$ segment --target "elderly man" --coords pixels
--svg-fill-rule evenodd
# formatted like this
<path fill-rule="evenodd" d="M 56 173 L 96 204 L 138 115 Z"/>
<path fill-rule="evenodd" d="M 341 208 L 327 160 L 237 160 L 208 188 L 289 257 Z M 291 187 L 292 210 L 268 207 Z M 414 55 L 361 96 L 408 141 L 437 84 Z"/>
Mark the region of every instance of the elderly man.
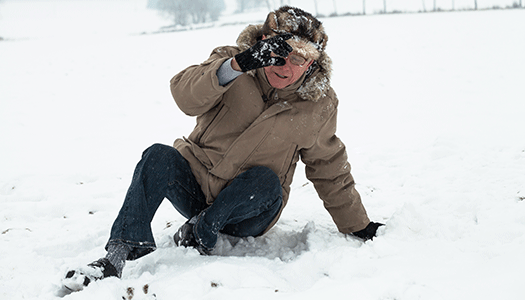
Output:
<path fill-rule="evenodd" d="M 216 244 L 219 233 L 240 237 L 262 235 L 275 225 L 289 198 L 290 188 L 297 162 L 301 159 L 305 165 L 307 178 L 311 181 L 340 232 L 357 236 L 365 240 L 373 238 L 380 223 L 370 222 L 354 183 L 344 145 L 335 134 L 338 100 L 330 85 L 331 61 L 325 51 L 328 38 L 320 21 L 301 9 L 285 6 L 269 14 L 264 24 L 248 26 L 239 36 L 236 47 L 228 46 L 215 48 L 209 58 L 201 64 L 188 67 L 171 79 L 171 91 L 176 103 L 185 114 L 198 117 L 196 127 L 188 137 L 176 140 L 173 147 L 156 144 L 147 149 L 137 167 L 123 205 L 113 225 L 107 247 L 108 255 L 89 265 L 93 272 L 77 270 L 68 271 L 64 285 L 72 290 L 79 290 L 91 281 L 111 276 L 120 277 L 126 260 L 134 260 L 155 250 L 155 244 L 150 225 L 156 210 L 166 197 L 187 220 L 173 237 L 177 245 L 194 247 L 202 254 L 210 254 Z"/>

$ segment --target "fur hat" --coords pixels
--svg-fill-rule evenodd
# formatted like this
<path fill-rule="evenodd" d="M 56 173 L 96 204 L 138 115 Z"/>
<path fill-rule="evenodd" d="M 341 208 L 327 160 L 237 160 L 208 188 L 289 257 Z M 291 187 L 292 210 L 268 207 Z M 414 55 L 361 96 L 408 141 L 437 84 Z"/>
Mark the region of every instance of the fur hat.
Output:
<path fill-rule="evenodd" d="M 237 40 L 237 45 L 240 51 L 245 51 L 254 45 L 263 35 L 270 36 L 287 32 L 294 34 L 296 37 L 287 41 L 295 50 L 306 58 L 311 58 L 315 60 L 306 72 L 306 79 L 296 93 L 304 100 L 317 101 L 322 97 L 326 95 L 331 88 L 330 83 L 332 68 L 332 61 L 325 50 L 328 38 L 320 21 L 308 13 L 296 8 L 285 6 L 273 12 L 270 12 L 264 24 L 250 25 L 245 28 L 240 34 Z M 255 76 L 255 70 L 250 70 L 248 74 Z"/>
<path fill-rule="evenodd" d="M 321 53 L 325 49 L 328 38 L 320 21 L 309 13 L 295 7 L 288 6 L 284 6 L 276 10 L 269 13 L 262 28 L 262 33 L 267 36 L 272 36 L 284 33 L 290 33 L 295 36 L 287 41 L 294 49 L 297 52 L 307 58 L 317 60 Z"/>

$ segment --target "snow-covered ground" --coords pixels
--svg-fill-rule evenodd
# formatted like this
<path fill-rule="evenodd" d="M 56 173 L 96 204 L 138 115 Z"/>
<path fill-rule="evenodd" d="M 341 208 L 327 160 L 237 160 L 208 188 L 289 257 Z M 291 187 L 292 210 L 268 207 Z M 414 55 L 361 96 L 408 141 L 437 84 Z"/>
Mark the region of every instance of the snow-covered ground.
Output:
<path fill-rule="evenodd" d="M 358 188 L 372 220 L 386 223 L 375 240 L 366 243 L 339 234 L 300 166 L 296 174 L 290 201 L 278 225 L 262 238 L 239 240 L 221 239 L 215 256 L 202 257 L 193 249 L 176 248 L 171 237 L 185 220 L 165 201 L 152 224 L 159 250 L 127 265 L 122 278 L 100 281 L 64 299 L 217 299 L 523 299 L 525 292 L 523 281 L 525 238 L 525 40 L 525 10 L 347 17 L 323 20 L 330 38 L 328 50 L 334 61 L 333 85 L 340 99 L 338 133 L 347 146 Z M 169 79 L 186 66 L 204 61 L 214 46 L 234 43 L 243 25 L 193 31 L 150 35 L 132 35 L 124 30 L 84 31 L 82 35 L 12 35 L 0 44 L 0 299 L 55 299 L 57 286 L 68 268 L 86 264 L 104 255 L 104 245 L 142 151 L 154 142 L 171 144 L 174 139 L 190 133 L 195 121 L 180 112 L 170 96 Z"/>

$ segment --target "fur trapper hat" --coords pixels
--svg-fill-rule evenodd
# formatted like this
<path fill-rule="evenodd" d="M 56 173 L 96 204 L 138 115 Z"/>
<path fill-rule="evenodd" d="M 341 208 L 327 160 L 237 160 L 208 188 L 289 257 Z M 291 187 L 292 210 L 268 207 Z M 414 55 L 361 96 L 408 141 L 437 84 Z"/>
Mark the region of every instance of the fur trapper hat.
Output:
<path fill-rule="evenodd" d="M 263 25 L 262 31 L 265 36 L 272 36 L 278 34 L 282 34 L 288 32 L 295 36 L 287 42 L 298 52 L 306 58 L 318 59 L 321 53 L 326 47 L 326 42 L 328 42 L 328 37 L 324 31 L 323 24 L 312 15 L 299 8 L 288 6 L 283 6 L 277 10 L 269 13 Z"/>
<path fill-rule="evenodd" d="M 316 101 L 321 97 L 325 96 L 330 87 L 330 80 L 332 68 L 332 61 L 325 51 L 326 46 L 328 39 L 321 22 L 310 14 L 298 8 L 288 6 L 284 6 L 279 9 L 269 13 L 264 24 L 254 25 L 250 25 L 242 31 L 237 40 L 237 44 L 241 51 L 245 51 L 254 45 L 264 35 L 268 37 L 271 36 L 284 33 L 291 33 L 295 36 L 287 41 L 294 49 L 297 52 L 307 58 L 315 60 L 306 72 L 306 79 L 296 93 L 304 100 Z M 247 73 L 255 75 L 253 70 Z"/>
<path fill-rule="evenodd" d="M 315 60 L 319 58 L 321 52 L 325 50 L 328 38 L 320 21 L 309 13 L 295 7 L 287 6 L 283 6 L 277 10 L 269 13 L 262 28 L 263 34 L 270 37 L 279 34 L 290 33 L 295 36 L 287 42 L 293 47 L 295 51 L 307 58 Z"/>

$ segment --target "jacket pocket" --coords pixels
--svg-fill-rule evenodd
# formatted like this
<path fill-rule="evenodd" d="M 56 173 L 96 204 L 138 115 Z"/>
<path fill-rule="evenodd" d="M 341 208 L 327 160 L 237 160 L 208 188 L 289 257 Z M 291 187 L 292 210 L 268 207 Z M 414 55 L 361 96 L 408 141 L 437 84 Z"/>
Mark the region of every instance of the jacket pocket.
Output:
<path fill-rule="evenodd" d="M 214 114 L 212 114 L 211 119 L 209 122 L 204 122 L 203 127 L 204 127 L 198 140 L 200 145 L 204 144 L 206 141 L 207 137 L 209 137 L 211 132 L 213 132 L 213 131 L 221 121 L 226 114 L 228 110 L 228 107 L 222 103 L 217 108 L 218 112 Z"/>
<path fill-rule="evenodd" d="M 281 182 L 285 182 L 288 172 L 289 174 L 290 169 L 295 162 L 294 161 L 294 157 L 295 157 L 298 146 L 297 144 L 293 143 L 290 146 L 288 151 L 286 155 L 278 175 L 281 180 Z"/>
<path fill-rule="evenodd" d="M 231 180 L 241 173 L 254 166 L 265 165 L 263 161 L 253 159 L 253 157 L 261 146 L 266 140 L 270 134 L 273 128 L 274 119 L 264 125 L 244 131 L 228 149 L 221 160 L 218 163 L 210 172 L 220 178 L 227 180 Z"/>

